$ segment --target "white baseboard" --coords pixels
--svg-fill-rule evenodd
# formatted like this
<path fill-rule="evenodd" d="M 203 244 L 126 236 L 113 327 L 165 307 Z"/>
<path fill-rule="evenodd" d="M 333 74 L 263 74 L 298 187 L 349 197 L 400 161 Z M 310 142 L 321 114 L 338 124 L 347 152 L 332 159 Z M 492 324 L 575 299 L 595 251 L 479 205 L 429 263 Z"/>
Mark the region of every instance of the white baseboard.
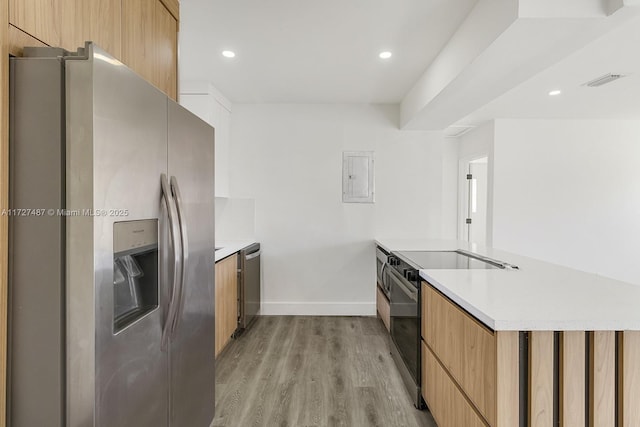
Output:
<path fill-rule="evenodd" d="M 267 302 L 263 301 L 261 304 L 261 315 L 289 315 L 334 316 L 372 316 L 376 314 L 376 302 L 369 303 L 337 302 Z"/>

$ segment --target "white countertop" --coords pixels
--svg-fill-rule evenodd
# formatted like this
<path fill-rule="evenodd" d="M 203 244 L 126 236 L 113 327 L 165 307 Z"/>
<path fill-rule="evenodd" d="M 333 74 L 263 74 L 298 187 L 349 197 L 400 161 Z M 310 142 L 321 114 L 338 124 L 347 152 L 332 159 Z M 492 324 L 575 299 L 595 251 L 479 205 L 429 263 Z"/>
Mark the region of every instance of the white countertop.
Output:
<path fill-rule="evenodd" d="M 242 240 L 230 240 L 216 241 L 215 246 L 217 248 L 223 248 L 215 251 L 215 261 L 217 262 L 257 242 L 255 240 L 247 239 Z"/>
<path fill-rule="evenodd" d="M 502 251 L 453 240 L 426 240 L 376 239 L 377 244 L 389 251 L 426 250 L 447 250 L 464 249 L 519 266 L 519 270 L 464 270 L 428 269 L 420 270 L 421 277 L 493 330 L 557 330 L 640 330 L 640 286 L 635 285 Z"/>

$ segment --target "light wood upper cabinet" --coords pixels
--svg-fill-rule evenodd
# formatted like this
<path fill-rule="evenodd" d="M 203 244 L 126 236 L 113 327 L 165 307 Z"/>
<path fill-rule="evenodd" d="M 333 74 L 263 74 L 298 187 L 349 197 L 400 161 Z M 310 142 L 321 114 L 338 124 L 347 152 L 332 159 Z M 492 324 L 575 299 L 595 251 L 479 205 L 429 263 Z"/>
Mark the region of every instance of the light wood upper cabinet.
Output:
<path fill-rule="evenodd" d="M 155 55 L 155 75 L 154 80 L 156 85 L 173 99 L 177 101 L 177 37 L 178 25 L 176 20 L 161 2 L 156 2 L 155 22 L 155 30 L 154 45 L 156 50 Z"/>
<path fill-rule="evenodd" d="M 237 253 L 220 261 L 215 264 L 215 355 L 217 356 L 228 343 L 237 327 L 238 315 L 238 295 L 237 266 Z"/>
<path fill-rule="evenodd" d="M 68 50 L 73 51 L 83 46 L 85 41 L 89 40 L 94 42 L 111 55 L 119 59 L 121 58 L 121 8 L 122 0 L 62 0 L 62 17 L 61 46 Z"/>
<path fill-rule="evenodd" d="M 132 1 L 122 2 L 122 59 L 124 63 L 151 82 L 154 74 L 154 48 L 153 44 L 155 8 L 157 0 L 138 0 Z"/>
<path fill-rule="evenodd" d="M 177 99 L 177 21 L 159 0 L 139 0 L 122 3 L 122 61 L 139 74 L 174 99 Z"/>
<path fill-rule="evenodd" d="M 88 40 L 93 41 L 106 51 L 124 63 L 175 100 L 177 99 L 177 40 L 179 5 L 178 0 L 9 0 L 9 15 L 11 24 L 30 36 L 50 46 L 60 46 L 70 51 L 74 51 Z"/>
<path fill-rule="evenodd" d="M 54 46 L 59 46 L 61 41 L 62 17 L 62 8 L 64 0 L 9 0 L 9 23 L 29 34 L 39 40 L 49 45 Z"/>

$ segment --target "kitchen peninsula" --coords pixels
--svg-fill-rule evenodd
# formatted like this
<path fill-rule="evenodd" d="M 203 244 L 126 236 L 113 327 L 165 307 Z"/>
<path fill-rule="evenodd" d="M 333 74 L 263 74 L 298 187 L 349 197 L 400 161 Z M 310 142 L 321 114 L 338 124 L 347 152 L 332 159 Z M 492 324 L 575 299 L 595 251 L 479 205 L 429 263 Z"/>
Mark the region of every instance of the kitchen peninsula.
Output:
<path fill-rule="evenodd" d="M 595 275 L 505 252 L 460 241 L 378 239 L 376 245 L 390 253 L 401 251 L 452 251 L 460 249 L 516 265 L 518 269 L 420 269 L 422 394 L 439 425 L 515 426 L 519 425 L 540 426 L 562 425 L 629 426 L 640 426 L 640 410 L 635 400 L 640 393 L 640 287 Z"/>

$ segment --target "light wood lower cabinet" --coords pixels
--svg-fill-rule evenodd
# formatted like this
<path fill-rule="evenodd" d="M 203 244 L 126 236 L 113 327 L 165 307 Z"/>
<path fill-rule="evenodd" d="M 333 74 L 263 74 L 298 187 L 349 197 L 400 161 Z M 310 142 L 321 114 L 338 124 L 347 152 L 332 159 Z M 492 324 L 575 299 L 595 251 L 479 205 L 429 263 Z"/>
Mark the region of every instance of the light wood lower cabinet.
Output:
<path fill-rule="evenodd" d="M 605 427 L 640 427 L 640 331 L 493 331 L 427 283 L 423 281 L 421 289 L 422 327 L 422 393 L 439 427 L 454 427 L 484 425 L 492 427 L 512 427 L 520 425 L 521 417 L 530 427 L 549 427 L 553 425 Z"/>
<path fill-rule="evenodd" d="M 216 263 L 215 268 L 215 353 L 216 357 L 228 343 L 237 327 L 238 313 L 237 253 Z"/>
<path fill-rule="evenodd" d="M 482 415 L 492 425 L 496 423 L 496 335 L 449 301 L 430 286 L 423 284 L 422 293 L 423 303 L 425 341 Z"/>
<path fill-rule="evenodd" d="M 376 301 L 377 311 L 387 330 L 390 330 L 390 304 L 386 297 L 379 287 L 376 287 Z"/>
<path fill-rule="evenodd" d="M 423 388 L 425 386 L 425 400 L 430 409 L 433 416 L 439 427 L 486 427 L 487 425 L 468 401 L 464 394 L 460 391 L 453 379 L 449 376 L 447 372 L 440 364 L 435 356 L 426 345 L 422 341 Z"/>
<path fill-rule="evenodd" d="M 422 389 L 423 395 L 438 423 L 439 427 L 484 425 L 502 427 L 510 427 L 519 425 L 519 347 L 518 332 L 494 332 L 482 324 L 425 282 L 421 286 L 422 327 L 422 356 L 423 360 L 422 379 Z"/>

